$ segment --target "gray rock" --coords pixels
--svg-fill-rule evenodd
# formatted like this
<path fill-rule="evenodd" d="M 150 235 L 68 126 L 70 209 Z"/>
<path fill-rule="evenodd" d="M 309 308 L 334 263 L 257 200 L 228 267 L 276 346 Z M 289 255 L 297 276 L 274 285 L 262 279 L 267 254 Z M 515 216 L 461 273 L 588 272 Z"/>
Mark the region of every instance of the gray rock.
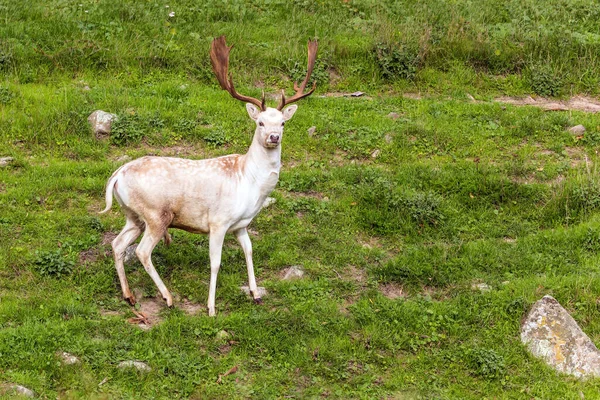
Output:
<path fill-rule="evenodd" d="M 373 151 L 371 155 L 372 158 L 377 158 L 380 154 L 382 152 L 378 149 L 377 149 Z"/>
<path fill-rule="evenodd" d="M 135 253 L 136 247 L 137 249 L 137 244 L 132 244 L 126 248 L 124 256 L 124 264 L 133 264 L 139 261 L 136 254 Z"/>
<path fill-rule="evenodd" d="M 60 359 L 61 359 L 63 364 L 68 365 L 78 364 L 80 361 L 77 357 L 67 352 L 60 352 L 59 355 Z"/>
<path fill-rule="evenodd" d="M 364 95 L 366 93 L 359 91 L 357 91 L 352 93 L 351 92 L 350 97 L 360 97 Z"/>
<path fill-rule="evenodd" d="M 21 385 L 13 384 L 0 384 L 0 395 L 9 395 L 7 396 L 15 395 L 27 397 L 31 397 L 31 398 L 35 397 L 35 393 L 31 390 Z"/>
<path fill-rule="evenodd" d="M 264 287 L 257 287 L 258 295 L 260 298 L 264 297 L 268 295 L 268 293 Z M 241 285 L 240 290 L 243 291 L 246 295 L 251 296 L 249 286 L 242 286 Z"/>
<path fill-rule="evenodd" d="M 392 134 L 388 133 L 387 133 L 384 138 L 386 143 L 390 144 L 393 140 L 393 138 Z"/>
<path fill-rule="evenodd" d="M 266 208 L 275 203 L 276 203 L 276 199 L 272 197 L 267 197 L 263 203 L 262 208 Z"/>
<path fill-rule="evenodd" d="M 15 160 L 11 157 L 0 157 L 0 167 L 8 166 L 8 165 L 14 161 Z"/>
<path fill-rule="evenodd" d="M 576 322 L 560 304 L 552 297 L 547 295 L 534 304 L 531 310 L 521 324 L 521 340 L 535 357 L 540 358 L 557 371 L 580 378 L 591 377 L 600 377 L 600 352 L 591 340 L 580 328 Z"/>
<path fill-rule="evenodd" d="M 96 138 L 100 138 L 107 137 L 111 131 L 112 123 L 117 117 L 117 115 L 105 112 L 106 111 L 98 110 L 92 113 L 88 118 L 88 122 L 89 122 Z"/>
<path fill-rule="evenodd" d="M 309 137 L 315 136 L 314 135 L 316 131 L 316 126 L 312 126 L 307 130 Z"/>
<path fill-rule="evenodd" d="M 569 132 L 574 135 L 580 135 L 584 133 L 585 133 L 586 129 L 583 125 L 577 125 L 568 129 Z"/>
<path fill-rule="evenodd" d="M 301 266 L 291 266 L 281 271 L 282 280 L 290 280 L 302 278 L 304 275 L 304 271 Z"/>
<path fill-rule="evenodd" d="M 118 364 L 118 368 L 135 368 L 139 371 L 146 372 L 148 372 L 152 370 L 146 363 L 140 361 L 128 360 L 127 361 L 123 361 Z"/>
<path fill-rule="evenodd" d="M 395 112 L 390 112 L 387 116 L 387 117 L 392 119 L 395 120 L 399 118 L 400 116 L 401 115 Z"/>

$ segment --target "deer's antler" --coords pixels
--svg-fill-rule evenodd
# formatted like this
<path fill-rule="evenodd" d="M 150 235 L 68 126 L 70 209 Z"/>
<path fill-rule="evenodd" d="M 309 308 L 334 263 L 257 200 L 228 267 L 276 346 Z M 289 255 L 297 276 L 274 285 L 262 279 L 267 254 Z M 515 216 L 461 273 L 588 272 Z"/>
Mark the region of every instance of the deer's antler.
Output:
<path fill-rule="evenodd" d="M 210 57 L 214 72 L 222 88 L 230 93 L 233 98 L 256 105 L 262 111 L 266 110 L 264 93 L 263 91 L 262 100 L 242 95 L 235 90 L 232 78 L 228 71 L 229 63 L 229 52 L 233 46 L 226 46 L 225 36 L 220 36 L 211 42 Z"/>
<path fill-rule="evenodd" d="M 285 106 L 301 99 L 308 96 L 313 93 L 316 87 L 316 82 L 314 83 L 312 88 L 306 93 L 303 92 L 309 80 L 313 70 L 317 54 L 318 44 L 316 40 L 308 41 L 308 63 L 307 74 L 305 78 L 299 86 L 295 81 L 294 85 L 294 89 L 296 92 L 293 96 L 287 99 L 286 100 L 284 92 L 282 89 L 282 96 L 279 104 L 277 108 L 278 110 L 282 110 Z"/>

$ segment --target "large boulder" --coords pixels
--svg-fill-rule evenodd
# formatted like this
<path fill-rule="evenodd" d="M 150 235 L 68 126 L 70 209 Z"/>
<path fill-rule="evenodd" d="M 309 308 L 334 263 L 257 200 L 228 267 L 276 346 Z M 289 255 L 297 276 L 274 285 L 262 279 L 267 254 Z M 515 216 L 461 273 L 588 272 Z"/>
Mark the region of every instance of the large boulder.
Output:
<path fill-rule="evenodd" d="M 521 339 L 531 353 L 545 362 L 559 372 L 572 375 L 578 378 L 593 377 L 600 377 L 600 352 L 594 344 L 557 300 L 547 294 L 534 305 L 521 324 Z"/>

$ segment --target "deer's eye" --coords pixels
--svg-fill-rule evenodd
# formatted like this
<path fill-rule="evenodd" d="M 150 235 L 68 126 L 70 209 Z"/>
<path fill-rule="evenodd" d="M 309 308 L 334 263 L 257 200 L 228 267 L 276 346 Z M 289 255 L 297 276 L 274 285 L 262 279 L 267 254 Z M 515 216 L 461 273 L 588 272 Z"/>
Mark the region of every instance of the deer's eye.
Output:
<path fill-rule="evenodd" d="M 285 122 L 282 122 L 281 126 L 284 126 L 285 124 Z"/>
<path fill-rule="evenodd" d="M 263 122 L 259 122 L 259 126 L 264 127 L 264 123 Z"/>

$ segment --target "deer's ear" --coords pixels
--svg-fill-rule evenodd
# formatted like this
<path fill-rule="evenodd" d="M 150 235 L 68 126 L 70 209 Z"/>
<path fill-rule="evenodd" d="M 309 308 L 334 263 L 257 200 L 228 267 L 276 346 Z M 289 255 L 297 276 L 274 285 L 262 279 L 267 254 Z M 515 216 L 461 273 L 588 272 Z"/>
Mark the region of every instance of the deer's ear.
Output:
<path fill-rule="evenodd" d="M 288 107 L 283 110 L 283 116 L 285 121 L 286 121 L 292 118 L 298 107 L 298 106 L 294 104 Z"/>
<path fill-rule="evenodd" d="M 249 115 L 252 120 L 256 121 L 260 112 L 260 110 L 254 105 L 250 103 L 246 103 L 246 108 Z"/>

